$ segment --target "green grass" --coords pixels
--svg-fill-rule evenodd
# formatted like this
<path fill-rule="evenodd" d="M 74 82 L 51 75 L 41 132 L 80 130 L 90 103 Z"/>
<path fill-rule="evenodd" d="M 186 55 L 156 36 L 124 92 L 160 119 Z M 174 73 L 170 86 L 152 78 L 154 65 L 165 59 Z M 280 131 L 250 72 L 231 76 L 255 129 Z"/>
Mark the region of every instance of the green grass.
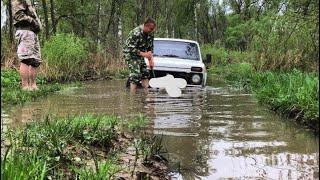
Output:
<path fill-rule="evenodd" d="M 52 119 L 48 117 L 42 122 L 28 124 L 25 128 L 14 131 L 9 131 L 4 134 L 4 138 L 10 141 L 11 148 L 7 149 L 7 154 L 1 160 L 1 179 L 42 179 L 48 176 L 60 176 L 64 178 L 78 176 L 84 179 L 94 174 L 96 170 L 101 173 L 92 177 L 102 176 L 107 177 L 108 169 L 112 174 L 116 168 L 115 164 L 110 161 L 96 163 L 97 159 L 96 154 L 99 151 L 107 153 L 111 151 L 113 145 L 113 141 L 117 139 L 117 134 L 115 130 L 118 120 L 116 117 L 108 116 L 100 116 L 86 115 L 79 117 L 73 117 L 62 119 Z M 86 161 L 91 160 L 92 157 L 96 165 L 92 170 L 86 167 Z M 81 169 L 76 171 L 73 169 Z"/>
<path fill-rule="evenodd" d="M 47 169 L 48 167 L 46 161 L 42 158 L 38 157 L 37 154 L 33 153 L 21 153 L 21 151 L 15 148 L 13 150 L 12 148 L 8 150 L 10 150 L 10 154 L 9 154 L 2 159 L 1 160 L 1 179 L 45 179 L 45 173 L 49 170 Z"/>
<path fill-rule="evenodd" d="M 74 170 L 77 174 L 78 177 L 85 180 L 99 180 L 108 179 L 112 179 L 115 173 L 119 172 L 121 169 L 117 166 L 115 161 L 111 160 L 109 160 L 105 162 L 98 163 L 98 168 L 97 170 L 88 168 L 74 169 Z"/>
<path fill-rule="evenodd" d="M 144 116 L 140 114 L 140 115 L 130 120 L 129 120 L 123 124 L 123 128 L 124 127 L 128 130 L 133 132 L 134 133 L 139 131 L 143 127 L 147 125 L 147 120 L 145 116 L 144 118 Z"/>
<path fill-rule="evenodd" d="M 232 64 L 220 66 L 212 66 L 209 70 L 209 72 L 212 76 L 225 79 L 226 80 L 233 83 L 235 85 L 240 88 L 246 88 L 247 82 L 250 81 L 251 78 L 254 72 L 254 71 L 252 68 L 251 64 L 247 63 L 238 63 L 236 64 Z"/>
<path fill-rule="evenodd" d="M 1 106 L 10 104 L 11 105 L 19 104 L 23 104 L 24 102 L 34 100 L 40 97 L 42 97 L 54 92 L 62 89 L 63 85 L 53 82 L 49 84 L 46 79 L 40 76 L 38 76 L 36 80 L 39 88 L 39 90 L 35 91 L 26 91 L 21 89 L 21 82 L 20 77 L 17 71 L 13 69 L 2 69 L 1 72 Z"/>
<path fill-rule="evenodd" d="M 273 110 L 277 111 L 285 116 L 295 120 L 301 124 L 305 125 L 309 128 L 314 130 L 318 133 L 319 129 L 319 76 L 315 73 L 304 73 L 297 70 L 294 70 L 290 72 L 274 72 L 270 71 L 262 72 L 255 72 L 250 63 L 239 63 L 216 67 L 211 67 L 210 72 L 212 76 L 219 76 L 238 87 L 247 91 L 254 93 L 255 96 L 261 103 L 266 104 Z"/>
<path fill-rule="evenodd" d="M 6 153 L 1 155 L 1 179 L 46 179 L 50 178 L 57 179 L 112 179 L 116 173 L 123 171 L 128 172 L 118 159 L 118 154 L 127 148 L 117 145 L 119 136 L 119 129 L 126 128 L 132 131 L 135 136 L 134 145 L 137 145 L 136 160 L 142 157 L 144 163 L 150 162 L 150 158 L 159 153 L 162 147 L 161 142 L 162 138 L 160 139 L 155 136 L 151 136 L 140 132 L 142 126 L 146 125 L 146 117 L 140 116 L 127 123 L 113 116 L 99 116 L 88 114 L 87 115 L 62 118 L 54 118 L 47 116 L 43 121 L 31 123 L 20 129 L 10 129 L 6 132 L 2 134 L 2 143 L 6 141 L 4 148 Z"/>

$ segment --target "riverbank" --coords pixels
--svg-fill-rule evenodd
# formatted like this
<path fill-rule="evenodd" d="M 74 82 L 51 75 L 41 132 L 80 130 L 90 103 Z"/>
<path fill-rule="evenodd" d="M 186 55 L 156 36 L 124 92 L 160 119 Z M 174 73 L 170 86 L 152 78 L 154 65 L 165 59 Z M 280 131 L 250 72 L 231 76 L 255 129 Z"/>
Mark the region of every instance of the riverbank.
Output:
<path fill-rule="evenodd" d="M 1 163 L 2 167 L 1 174 L 1 178 L 6 179 L 18 178 L 22 179 L 73 178 L 91 179 L 123 177 L 125 179 L 129 179 L 139 177 L 144 178 L 151 177 L 156 179 L 160 179 L 167 176 L 167 169 L 165 165 L 159 161 L 159 150 L 161 150 L 161 144 L 156 136 L 147 136 L 141 128 L 145 123 L 146 119 L 141 117 L 126 123 L 122 120 L 115 117 L 107 116 L 98 116 L 85 115 L 83 116 L 63 119 L 53 118 L 49 117 L 42 122 L 28 123 L 27 126 L 20 129 L 12 129 L 2 135 L 1 142 L 2 150 Z M 1 85 L 2 89 L 1 94 L 1 105 L 11 105 L 22 104 L 64 89 L 71 86 L 55 82 L 51 82 L 41 75 L 37 77 L 37 82 L 39 87 L 39 91 L 25 91 L 21 90 L 20 79 L 18 72 L 14 69 L 1 69 Z M 120 79 L 126 76 L 121 73 L 107 76 L 107 79 Z M 93 76 L 85 80 L 89 81 L 104 80 L 104 76 Z M 80 86 L 79 82 L 71 85 Z"/>
<path fill-rule="evenodd" d="M 39 89 L 40 90 L 34 91 L 26 91 L 21 89 L 21 83 L 20 76 L 17 70 L 6 68 L 1 69 L 1 106 L 6 105 L 13 105 L 22 104 L 28 101 L 32 101 L 39 98 L 44 97 L 50 94 L 68 87 L 72 86 L 81 87 L 81 82 L 71 81 L 71 83 L 66 84 L 62 81 L 55 80 L 55 81 L 49 80 L 51 79 L 40 74 L 36 79 Z M 124 79 L 127 75 L 126 71 L 122 71 L 117 73 L 114 72 L 107 75 L 102 74 L 100 75 L 92 75 L 84 77 L 83 81 L 93 81 L 111 79 Z"/>
<path fill-rule="evenodd" d="M 293 70 L 289 72 L 280 72 L 270 71 L 258 72 L 253 69 L 251 64 L 247 63 L 236 63 L 219 66 L 214 66 L 209 69 L 211 76 L 219 77 L 239 88 L 254 94 L 254 95 L 260 103 L 265 104 L 271 109 L 286 117 L 296 123 L 297 123 L 318 134 L 319 130 L 319 76 L 315 73 L 304 73 L 297 70 Z"/>
<path fill-rule="evenodd" d="M 34 100 L 40 97 L 43 97 L 51 93 L 61 90 L 61 89 L 65 86 L 59 83 L 48 83 L 46 79 L 40 76 L 38 76 L 36 80 L 39 88 L 39 90 L 35 91 L 30 91 L 22 90 L 21 87 L 21 82 L 20 77 L 18 73 L 15 69 L 1 69 L 1 106 L 6 105 L 10 105 L 23 104 L 24 102 Z"/>
<path fill-rule="evenodd" d="M 41 122 L 31 123 L 21 129 L 9 130 L 2 134 L 1 146 L 1 179 L 70 179 L 117 179 L 135 179 L 139 177 L 143 179 L 149 177 L 157 179 L 162 179 L 167 177 L 167 169 L 165 163 L 159 161 L 161 146 L 161 139 L 147 135 L 141 136 L 136 135 L 143 133 L 142 128 L 146 123 L 146 119 L 142 116 L 126 121 L 113 116 L 101 116 L 85 115 L 65 118 L 54 118 L 48 117 Z M 135 139 L 131 138 L 135 135 Z"/>
<path fill-rule="evenodd" d="M 88 39 L 78 37 L 73 34 L 60 33 L 53 36 L 41 46 L 42 52 L 42 63 L 37 72 L 37 81 L 40 86 L 40 90 L 37 96 L 45 93 L 43 92 L 52 92 L 52 84 L 56 84 L 53 89 L 57 89 L 56 81 L 60 84 L 67 82 L 88 81 L 95 80 L 118 79 L 126 77 L 129 73 L 120 51 L 116 51 L 111 53 L 99 48 L 93 50 L 88 47 Z M 1 49 L 4 55 L 1 60 L 1 80 L 5 82 L 4 89 L 13 88 L 15 92 L 19 87 L 20 78 L 17 71 L 20 65 L 20 62 L 16 54 L 16 45 L 12 44 L 6 44 L 5 48 Z M 11 92 L 8 94 L 3 94 L 6 103 L 15 104 L 19 104 L 24 102 L 24 99 L 31 99 L 26 93 L 18 91 L 16 95 Z M 15 97 L 21 95 L 25 97 Z"/>

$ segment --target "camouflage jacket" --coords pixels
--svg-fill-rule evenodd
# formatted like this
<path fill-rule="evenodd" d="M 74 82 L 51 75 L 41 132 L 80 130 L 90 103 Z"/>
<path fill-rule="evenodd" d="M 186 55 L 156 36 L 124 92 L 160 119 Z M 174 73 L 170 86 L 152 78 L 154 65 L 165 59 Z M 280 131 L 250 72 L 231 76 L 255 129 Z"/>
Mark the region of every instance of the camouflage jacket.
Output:
<path fill-rule="evenodd" d="M 154 38 L 153 34 L 147 34 L 143 33 L 143 25 L 142 25 L 135 28 L 130 32 L 126 41 L 124 47 L 123 51 L 125 56 L 125 59 L 138 59 L 143 60 L 143 57 L 139 56 L 138 53 L 140 51 L 144 52 L 149 51 L 153 51 L 153 44 Z"/>
<path fill-rule="evenodd" d="M 12 3 L 12 10 L 13 18 L 14 22 L 13 23 L 16 28 L 21 29 L 26 29 L 34 31 L 36 33 L 38 33 L 41 29 L 41 23 L 39 18 L 36 13 L 35 9 L 32 5 L 30 0 L 13 0 Z"/>

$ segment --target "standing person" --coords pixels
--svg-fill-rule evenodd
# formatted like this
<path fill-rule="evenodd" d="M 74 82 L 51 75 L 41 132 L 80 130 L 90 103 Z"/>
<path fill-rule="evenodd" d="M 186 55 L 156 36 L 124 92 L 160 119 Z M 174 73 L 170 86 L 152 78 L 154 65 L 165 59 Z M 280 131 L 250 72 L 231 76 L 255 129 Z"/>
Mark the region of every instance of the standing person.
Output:
<path fill-rule="evenodd" d="M 148 79 L 150 75 L 145 62 L 143 58 L 147 58 L 149 63 L 150 69 L 152 69 L 154 65 L 152 50 L 153 52 L 153 43 L 154 37 L 152 32 L 155 30 L 156 24 L 154 20 L 149 17 L 144 23 L 144 24 L 137 27 L 132 30 L 129 34 L 125 44 L 123 52 L 124 52 L 124 57 L 129 68 L 130 73 L 129 76 L 130 87 L 131 91 L 136 92 L 137 86 L 141 83 L 144 88 L 149 88 L 149 81 Z"/>
<path fill-rule="evenodd" d="M 30 1 L 31 0 L 13 0 L 12 3 L 13 23 L 16 29 L 15 37 L 18 45 L 17 50 L 17 54 L 20 61 L 20 67 L 19 69 L 21 78 L 22 88 L 24 90 L 37 90 L 38 88 L 36 84 L 36 68 L 40 66 L 41 61 L 41 57 L 39 41 L 37 35 L 41 29 L 41 23 L 39 18 L 36 13 L 35 9 Z"/>

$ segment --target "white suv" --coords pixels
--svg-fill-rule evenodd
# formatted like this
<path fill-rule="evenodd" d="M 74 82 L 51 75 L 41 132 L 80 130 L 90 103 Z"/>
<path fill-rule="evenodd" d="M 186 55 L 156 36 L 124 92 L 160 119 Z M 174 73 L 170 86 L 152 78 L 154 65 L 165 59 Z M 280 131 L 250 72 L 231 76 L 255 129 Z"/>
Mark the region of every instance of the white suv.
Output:
<path fill-rule="evenodd" d="M 152 79 L 154 75 L 157 77 L 161 77 L 170 74 L 177 78 L 184 78 L 187 82 L 188 86 L 205 86 L 206 82 L 207 74 L 205 65 L 202 60 L 199 45 L 196 41 L 186 40 L 182 39 L 160 38 L 154 38 L 154 50 L 153 54 L 154 58 L 154 66 L 153 71 L 155 72 L 149 71 Z M 147 65 L 149 60 L 145 59 Z"/>

